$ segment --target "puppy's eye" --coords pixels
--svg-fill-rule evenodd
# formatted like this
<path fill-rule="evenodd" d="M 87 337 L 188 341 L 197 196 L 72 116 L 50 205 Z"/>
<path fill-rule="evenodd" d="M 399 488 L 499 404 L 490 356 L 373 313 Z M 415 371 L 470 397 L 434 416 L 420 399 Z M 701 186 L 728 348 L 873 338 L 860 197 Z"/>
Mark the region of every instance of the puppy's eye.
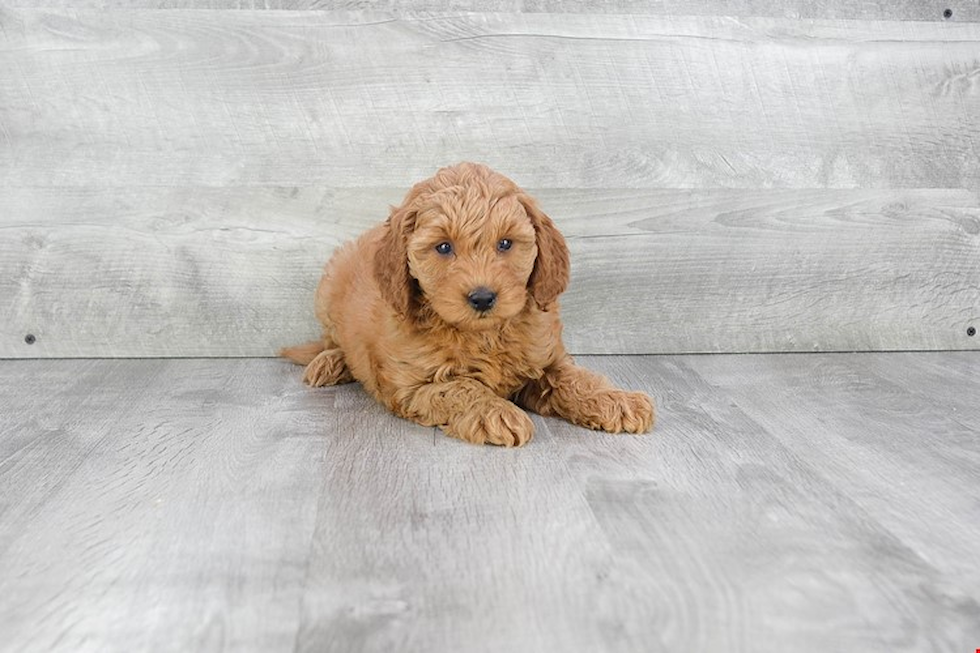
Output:
<path fill-rule="evenodd" d="M 498 242 L 497 246 L 497 250 L 501 252 L 508 251 L 512 246 L 512 241 L 508 239 L 503 239 Z"/>
<path fill-rule="evenodd" d="M 453 249 L 451 243 L 447 242 L 443 242 L 438 244 L 435 248 L 436 252 L 443 256 L 448 255 L 452 253 Z"/>

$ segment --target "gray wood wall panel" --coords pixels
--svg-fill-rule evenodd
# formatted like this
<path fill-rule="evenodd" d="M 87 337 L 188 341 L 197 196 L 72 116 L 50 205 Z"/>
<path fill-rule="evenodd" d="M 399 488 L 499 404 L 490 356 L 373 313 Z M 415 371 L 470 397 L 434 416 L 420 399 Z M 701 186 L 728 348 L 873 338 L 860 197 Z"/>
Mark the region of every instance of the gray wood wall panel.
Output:
<path fill-rule="evenodd" d="M 320 184 L 339 186 L 409 186 L 436 166 L 463 159 L 480 159 L 536 187 L 980 187 L 980 166 L 975 147 L 980 109 L 973 71 L 980 44 L 980 24 L 873 22 L 565 14 L 432 14 L 396 20 L 383 13 L 206 11 L 7 11 L 3 13 L 0 90 L 4 108 L 0 176 L 7 185 L 136 185 Z"/>
<path fill-rule="evenodd" d="M 572 251 L 572 283 L 563 303 L 568 346 L 575 353 L 629 353 L 979 348 L 980 338 L 967 336 L 968 327 L 980 323 L 980 210 L 975 193 L 962 190 L 542 190 L 534 193 L 565 234 Z M 0 355 L 11 357 L 56 356 L 261 356 L 319 334 L 312 312 L 312 296 L 322 265 L 336 246 L 385 217 L 387 202 L 398 202 L 403 190 L 258 187 L 218 188 L 37 188 L 9 190 L 5 198 L 20 208 L 17 221 L 7 220 L 0 258 L 0 296 L 9 299 L 7 319 L 0 323 Z M 27 333 L 37 337 L 33 346 L 24 342 Z"/>
<path fill-rule="evenodd" d="M 807 3 L 817 20 L 797 20 L 790 5 L 755 18 L 760 2 L 718 4 L 717 16 L 696 2 L 685 13 L 661 2 L 640 16 L 629 3 L 548 5 L 487 5 L 510 12 L 441 12 L 424 3 L 405 15 L 358 10 L 350 3 L 318 5 L 314 11 L 252 11 L 65 8 L 0 10 L 0 261 L 0 356 L 259 356 L 314 334 L 309 298 L 321 266 L 335 246 L 381 218 L 408 186 L 443 165 L 466 159 L 485 161 L 539 194 L 573 246 L 573 284 L 565 300 L 568 345 L 577 353 L 625 353 L 976 348 L 980 339 L 965 336 L 980 314 L 978 91 L 976 68 L 980 23 L 920 19 L 909 2 L 875 15 L 877 4 L 861 3 L 853 16 L 893 20 L 841 20 L 844 3 Z"/>
<path fill-rule="evenodd" d="M 22 8 L 105 9 L 175 9 L 278 10 L 365 10 L 401 12 L 407 11 L 445 11 L 448 6 L 459 12 L 522 12 L 659 15 L 685 16 L 698 15 L 748 17 L 774 17 L 794 19 L 840 19 L 946 21 L 975 21 L 980 19 L 980 6 L 973 0 L 956 0 L 940 3 L 932 3 L 919 0 L 787 0 L 780 2 L 769 0 L 450 0 L 361 0 L 7 0 L 6 6 Z"/>

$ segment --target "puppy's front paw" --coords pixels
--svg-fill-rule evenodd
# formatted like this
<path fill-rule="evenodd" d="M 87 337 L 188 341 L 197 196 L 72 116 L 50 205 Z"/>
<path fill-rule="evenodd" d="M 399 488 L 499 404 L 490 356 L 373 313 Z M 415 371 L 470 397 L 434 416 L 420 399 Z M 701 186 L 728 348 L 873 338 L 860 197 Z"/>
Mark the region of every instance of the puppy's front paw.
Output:
<path fill-rule="evenodd" d="M 647 395 L 641 392 L 629 392 L 616 389 L 602 391 L 595 399 L 596 412 L 593 424 L 588 424 L 593 428 L 597 428 L 612 433 L 626 432 L 633 433 L 644 433 L 651 429 L 655 420 L 655 410 L 651 400 Z"/>
<path fill-rule="evenodd" d="M 452 422 L 446 430 L 451 435 L 475 444 L 492 444 L 507 447 L 520 447 L 532 439 L 534 431 L 533 423 L 524 411 L 509 401 L 500 399 L 492 402 L 481 402 L 474 405 Z"/>

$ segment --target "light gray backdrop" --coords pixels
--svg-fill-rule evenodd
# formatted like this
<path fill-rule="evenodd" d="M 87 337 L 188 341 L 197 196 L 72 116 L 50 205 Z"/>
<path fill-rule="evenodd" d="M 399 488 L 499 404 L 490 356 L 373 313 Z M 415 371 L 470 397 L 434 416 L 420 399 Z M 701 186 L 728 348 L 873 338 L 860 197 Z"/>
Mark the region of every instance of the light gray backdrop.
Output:
<path fill-rule="evenodd" d="M 980 321 L 980 23 L 975 1 L 939 6 L 918 2 L 420 2 L 408 13 L 387 3 L 144 2 L 6 3 L 0 10 L 0 348 L 0 356 L 260 356 L 317 335 L 311 297 L 322 266 L 335 246 L 383 218 L 411 184 L 461 159 L 487 162 L 532 191 L 567 236 L 573 255 L 573 281 L 564 301 L 568 347 L 575 353 L 625 353 L 979 348 L 966 330 Z"/>

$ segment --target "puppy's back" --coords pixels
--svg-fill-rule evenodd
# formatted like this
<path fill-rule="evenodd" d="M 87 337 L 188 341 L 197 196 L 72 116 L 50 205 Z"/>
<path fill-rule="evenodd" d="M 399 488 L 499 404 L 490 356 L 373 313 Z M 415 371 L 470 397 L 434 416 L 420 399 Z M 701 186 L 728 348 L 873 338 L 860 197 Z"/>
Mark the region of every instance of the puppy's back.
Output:
<path fill-rule="evenodd" d="M 308 365 L 319 354 L 329 347 L 343 346 L 343 341 L 347 340 L 349 349 L 352 333 L 368 331 L 372 323 L 371 314 L 376 312 L 382 300 L 373 271 L 373 260 L 382 231 L 381 225 L 366 232 L 355 240 L 348 241 L 335 251 L 325 266 L 315 294 L 315 314 L 323 329 L 323 339 L 281 349 L 277 354 L 299 365 Z"/>

